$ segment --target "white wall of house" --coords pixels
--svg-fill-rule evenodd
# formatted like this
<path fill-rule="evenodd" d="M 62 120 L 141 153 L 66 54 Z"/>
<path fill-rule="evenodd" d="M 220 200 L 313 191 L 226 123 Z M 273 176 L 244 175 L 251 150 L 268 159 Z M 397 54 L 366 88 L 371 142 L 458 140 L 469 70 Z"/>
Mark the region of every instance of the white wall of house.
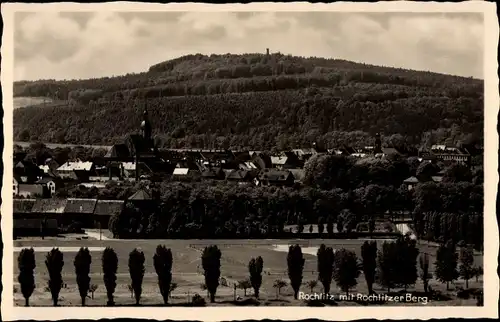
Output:
<path fill-rule="evenodd" d="M 47 184 L 48 189 L 51 195 L 54 195 L 56 191 L 56 187 L 55 182 L 51 181 L 50 180 Z"/>

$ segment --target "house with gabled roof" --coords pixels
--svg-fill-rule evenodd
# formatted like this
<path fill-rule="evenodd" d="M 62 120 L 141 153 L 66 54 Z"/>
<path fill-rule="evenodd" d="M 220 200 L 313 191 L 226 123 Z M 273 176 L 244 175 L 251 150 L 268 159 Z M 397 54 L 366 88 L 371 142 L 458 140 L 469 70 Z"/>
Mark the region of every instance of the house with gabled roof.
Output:
<path fill-rule="evenodd" d="M 178 178 L 190 176 L 197 176 L 201 175 L 201 166 L 196 163 L 195 161 L 187 159 L 184 159 L 177 162 L 176 166 L 173 171 L 172 175 L 174 178 Z"/>
<path fill-rule="evenodd" d="M 464 164 L 470 164 L 471 156 L 467 149 L 444 145 L 432 145 L 430 149 L 430 153 L 437 159 L 446 162 L 456 162 Z"/>
<path fill-rule="evenodd" d="M 271 161 L 273 168 L 279 169 L 283 169 L 300 168 L 304 165 L 304 163 L 300 161 L 298 157 L 292 152 L 284 152 L 280 155 L 276 156 L 271 156 Z"/>
<path fill-rule="evenodd" d="M 260 152 L 255 152 L 257 153 L 253 153 L 251 162 L 259 169 L 268 169 L 273 167 L 271 157 L 264 153 Z"/>
<path fill-rule="evenodd" d="M 294 178 L 294 182 L 298 183 L 299 182 L 303 182 L 303 181 L 305 177 L 305 170 L 303 169 L 286 169 L 291 172 Z"/>
<path fill-rule="evenodd" d="M 32 183 L 24 183 L 20 177 L 15 175 L 13 178 L 13 193 L 14 197 L 35 198 L 45 198 L 50 196 L 49 190 L 47 188 L 44 184 Z"/>
<path fill-rule="evenodd" d="M 57 168 L 56 172 L 58 176 L 64 179 L 71 179 L 75 180 L 76 179 L 82 182 L 88 182 L 90 177 L 95 171 L 95 166 L 93 162 L 88 161 L 84 162 L 79 160 L 75 161 L 69 161 L 65 163 L 58 168 Z"/>
<path fill-rule="evenodd" d="M 409 190 L 410 190 L 414 189 L 417 184 L 431 181 L 432 182 L 439 183 L 441 182 L 443 177 L 440 175 L 434 175 L 436 176 L 431 176 L 429 181 L 425 181 L 425 179 L 421 180 L 414 176 L 412 176 L 404 180 L 403 183 L 407 188 Z"/>
<path fill-rule="evenodd" d="M 124 178 L 134 178 L 137 165 L 135 162 L 121 162 L 122 176 Z M 145 162 L 139 162 L 138 167 L 139 165 L 139 170 L 142 175 L 151 175 L 153 171 L 151 169 Z"/>
<path fill-rule="evenodd" d="M 46 187 L 47 190 L 50 197 L 51 197 L 54 195 L 55 195 L 58 182 L 58 180 L 57 179 L 52 177 L 46 176 L 37 181 L 36 184 L 42 185 Z"/>
<path fill-rule="evenodd" d="M 406 185 L 407 189 L 410 190 L 414 189 L 414 188 L 420 181 L 415 176 L 411 176 L 403 181 L 403 184 Z"/>
<path fill-rule="evenodd" d="M 140 189 L 127 199 L 129 201 L 139 201 L 137 202 L 145 201 L 149 201 L 153 200 L 153 199 L 150 193 L 143 189 Z"/>
<path fill-rule="evenodd" d="M 242 162 L 248 161 L 251 160 L 251 156 L 249 151 L 233 151 L 234 156 L 237 161 Z"/>
<path fill-rule="evenodd" d="M 104 157 L 105 160 L 110 161 L 132 161 L 133 157 L 130 152 L 128 147 L 127 144 L 114 144 L 106 154 Z"/>
<path fill-rule="evenodd" d="M 67 203 L 67 199 L 51 198 L 49 199 L 37 199 L 32 209 L 33 213 L 49 215 L 58 215 L 63 214 Z"/>
<path fill-rule="evenodd" d="M 209 167 L 200 173 L 203 179 L 222 180 L 225 179 L 225 175 L 223 169 L 220 167 Z"/>
<path fill-rule="evenodd" d="M 31 214 L 31 213 L 36 201 L 36 199 L 13 199 L 13 211 L 14 217 L 18 216 L 19 215 L 24 215 Z"/>
<path fill-rule="evenodd" d="M 93 214 L 94 216 L 95 227 L 99 227 L 99 225 L 101 229 L 107 229 L 109 226 L 109 221 L 112 216 L 121 214 L 124 208 L 124 200 L 98 200 Z"/>
<path fill-rule="evenodd" d="M 76 222 L 80 223 L 81 227 L 88 228 L 93 228 L 93 214 L 97 203 L 97 199 L 75 198 L 68 198 L 64 209 L 63 224 L 70 224 Z"/>
<path fill-rule="evenodd" d="M 52 158 L 50 158 L 45 161 L 45 164 L 39 166 L 40 169 L 43 173 L 43 175 L 53 177 L 57 177 L 57 170 L 60 166 L 60 165 L 57 161 Z"/>
<path fill-rule="evenodd" d="M 316 149 L 312 148 L 304 148 L 300 149 L 292 149 L 292 151 L 291 152 L 295 154 L 300 160 L 305 161 L 309 159 L 309 158 L 317 153 Z"/>
<path fill-rule="evenodd" d="M 289 170 L 264 169 L 259 172 L 257 179 L 257 184 L 267 186 L 267 185 L 284 186 L 291 186 L 294 184 L 295 180 L 294 176 Z"/>
<path fill-rule="evenodd" d="M 44 173 L 33 161 L 22 160 L 14 165 L 13 174 L 21 181 L 18 183 L 24 183 L 28 184 L 33 183 Z"/>
<path fill-rule="evenodd" d="M 242 184 L 248 183 L 252 183 L 254 179 L 258 176 L 258 171 L 254 170 L 233 170 L 226 174 L 226 180 L 229 182 L 234 182 Z"/>
<path fill-rule="evenodd" d="M 66 199 L 51 198 L 49 199 L 36 199 L 35 203 L 31 211 L 31 217 L 48 223 L 51 227 L 55 226 L 59 227 L 65 225 L 69 221 L 64 219 L 64 210 L 67 203 Z"/>
<path fill-rule="evenodd" d="M 48 219 L 33 212 L 34 205 L 38 201 L 35 199 L 13 199 L 13 230 L 14 240 L 18 236 L 50 235 L 56 235 L 58 226 L 56 219 Z"/>

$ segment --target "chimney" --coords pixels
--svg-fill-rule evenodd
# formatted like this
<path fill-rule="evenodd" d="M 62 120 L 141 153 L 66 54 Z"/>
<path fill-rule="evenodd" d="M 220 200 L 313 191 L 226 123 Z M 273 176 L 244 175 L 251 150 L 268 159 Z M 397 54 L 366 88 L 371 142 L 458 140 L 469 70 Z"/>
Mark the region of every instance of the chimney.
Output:
<path fill-rule="evenodd" d="M 269 48 L 266 48 L 266 55 L 269 56 L 270 55 Z"/>

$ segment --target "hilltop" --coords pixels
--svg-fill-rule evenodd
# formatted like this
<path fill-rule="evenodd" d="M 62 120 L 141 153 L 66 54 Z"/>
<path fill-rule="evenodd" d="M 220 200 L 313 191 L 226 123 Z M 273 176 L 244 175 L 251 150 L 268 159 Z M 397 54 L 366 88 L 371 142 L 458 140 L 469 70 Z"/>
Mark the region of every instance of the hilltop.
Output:
<path fill-rule="evenodd" d="M 257 149 L 285 148 L 310 145 L 317 140 L 328 146 L 343 144 L 370 144 L 374 132 L 382 132 L 386 144 L 394 145 L 407 144 L 416 145 L 445 142 L 455 144 L 472 136 L 482 139 L 483 123 L 483 80 L 427 72 L 368 65 L 342 60 L 312 57 L 308 58 L 278 54 L 214 55 L 190 55 L 159 63 L 142 73 L 111 77 L 81 80 L 18 82 L 14 84 L 14 96 L 19 97 L 50 97 L 57 105 L 46 105 L 43 109 L 31 107 L 19 108 L 14 111 L 14 140 L 59 143 L 108 145 L 119 142 L 128 134 L 137 130 L 146 101 L 158 142 L 164 147 L 249 147 Z M 61 105 L 61 100 L 68 103 Z"/>

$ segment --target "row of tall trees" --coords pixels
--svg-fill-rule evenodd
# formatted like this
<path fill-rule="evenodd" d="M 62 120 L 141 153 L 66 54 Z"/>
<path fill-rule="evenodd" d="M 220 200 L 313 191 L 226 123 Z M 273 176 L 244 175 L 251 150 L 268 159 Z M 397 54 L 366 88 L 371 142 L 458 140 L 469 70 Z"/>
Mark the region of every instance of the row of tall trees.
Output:
<path fill-rule="evenodd" d="M 414 227 L 419 238 L 437 241 L 452 239 L 456 242 L 463 240 L 471 244 L 482 245 L 482 190 L 468 184 L 426 184 L 436 187 L 427 193 L 419 193 L 420 187 L 415 187 L 415 193 L 411 194 L 405 189 L 392 190 L 382 186 L 369 186 L 346 192 L 341 190 L 323 190 L 312 188 L 244 187 L 235 185 L 204 182 L 188 184 L 172 182 L 159 185 L 160 198 L 147 206 L 128 205 L 123 212 L 111 218 L 109 228 L 119 238 L 165 238 L 169 236 L 234 236 L 258 238 L 260 236 L 280 236 L 285 226 L 297 224 L 306 229 L 312 224 L 317 225 L 321 233 L 329 234 L 335 230 L 347 232 L 355 230 L 359 223 L 377 220 L 387 220 L 387 213 L 407 210 L 409 214 L 415 209 L 421 209 L 414 214 Z M 464 190 L 456 189 L 463 186 Z"/>
<path fill-rule="evenodd" d="M 322 244 L 318 249 L 317 258 L 318 281 L 323 285 L 324 293 L 330 294 L 331 281 L 335 281 L 340 290 L 348 294 L 351 289 L 357 285 L 359 275 L 364 274 L 369 294 L 373 294 L 373 284 L 377 283 L 389 290 L 398 287 L 406 288 L 415 284 L 418 278 L 422 280 L 425 292 L 429 293 L 429 282 L 432 277 L 447 285 L 461 277 L 466 283 L 467 289 L 470 278 L 482 276 L 482 266 L 474 266 L 473 250 L 469 247 L 462 247 L 457 255 L 456 245 L 450 241 L 440 246 L 437 252 L 434 273 L 430 271 L 429 254 L 420 254 L 419 266 L 417 263 L 419 252 L 415 241 L 406 236 L 391 242 L 384 242 L 380 251 L 375 241 L 365 242 L 361 247 L 361 260 L 354 251 L 343 249 L 334 250 Z M 221 251 L 216 245 L 204 247 L 201 259 L 206 288 L 211 302 L 215 302 L 216 293 L 221 281 Z M 172 288 L 172 273 L 173 261 L 172 250 L 159 244 L 153 257 L 154 268 L 158 277 L 158 286 L 165 305 L 167 305 Z M 26 248 L 22 250 L 18 257 L 18 266 L 19 270 L 18 281 L 27 306 L 35 288 L 34 272 L 36 267 L 34 250 Z M 48 287 L 52 295 L 53 305 L 58 306 L 59 293 L 63 285 L 62 271 L 64 264 L 63 253 L 55 247 L 46 256 L 45 262 L 49 275 Z M 75 273 L 82 306 L 84 306 L 91 285 L 90 270 L 92 259 L 88 248 L 81 248 L 74 259 Z M 287 265 L 288 277 L 296 300 L 300 289 L 304 285 L 303 276 L 305 260 L 300 245 L 290 245 L 287 257 Z M 142 288 L 145 271 L 145 255 L 140 249 L 134 249 L 129 255 L 128 265 L 131 281 L 130 287 L 138 306 L 142 295 Z M 118 257 L 115 251 L 108 247 L 103 251 L 102 260 L 103 279 L 106 289 L 108 306 L 114 306 L 114 293 L 116 289 L 116 277 L 118 266 Z M 255 297 L 259 299 L 259 291 L 262 285 L 263 260 L 260 256 L 250 260 L 248 264 L 249 280 L 240 283 L 241 288 L 253 288 Z M 278 297 L 281 289 L 288 284 L 284 281 L 279 279 L 274 282 Z M 314 288 L 318 282 L 308 282 L 307 286 Z"/>
<path fill-rule="evenodd" d="M 482 213 L 449 213 L 430 212 L 422 214 L 420 213 L 415 213 L 414 218 L 414 225 L 415 233 L 422 239 L 443 242 L 451 239 L 457 243 L 461 241 L 467 244 L 473 245 L 477 250 L 482 249 L 484 241 L 483 239 L 484 233 L 483 225 L 484 217 Z"/>

